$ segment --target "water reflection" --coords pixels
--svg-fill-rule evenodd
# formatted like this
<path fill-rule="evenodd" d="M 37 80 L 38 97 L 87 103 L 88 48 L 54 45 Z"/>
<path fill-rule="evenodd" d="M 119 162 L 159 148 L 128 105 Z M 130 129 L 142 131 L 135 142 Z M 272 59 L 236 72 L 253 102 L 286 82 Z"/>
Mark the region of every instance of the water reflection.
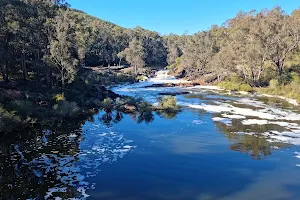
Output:
<path fill-rule="evenodd" d="M 128 139 L 121 132 L 112 132 L 112 127 L 120 123 L 128 116 L 138 124 L 143 123 L 151 126 L 155 119 L 155 114 L 144 109 L 144 112 L 133 114 L 127 114 L 114 111 L 106 112 L 102 112 L 90 118 L 84 123 L 81 121 L 63 122 L 44 129 L 34 129 L 22 133 L 18 133 L 1 138 L 0 145 L 0 196 L 4 199 L 25 199 L 23 197 L 35 199 L 53 199 L 57 197 L 64 199 L 73 198 L 86 199 L 89 195 L 89 191 L 96 188 L 95 178 L 101 170 L 101 165 L 109 165 L 116 162 L 135 149 L 136 145 L 133 140 Z M 249 126 L 244 126 L 240 120 L 233 120 L 231 126 L 216 121 L 215 124 L 223 135 L 229 140 L 229 150 L 245 153 L 250 155 L 252 159 L 258 160 L 263 159 L 272 154 L 276 150 L 288 147 L 288 145 L 277 142 L 272 142 L 266 137 L 259 134 L 279 127 L 275 125 Z M 179 113 L 162 111 L 156 114 L 164 119 L 174 119 Z M 190 124 L 210 126 L 207 121 L 199 120 L 193 120 Z M 183 143 L 186 147 L 186 153 L 198 153 L 199 148 L 196 145 L 196 150 L 187 149 L 191 145 Z M 197 113 L 200 118 L 206 115 L 201 111 L 192 110 L 192 112 Z M 178 144 L 183 138 L 179 138 L 178 140 L 174 141 L 174 145 L 179 146 Z M 245 131 L 257 134 L 238 134 Z M 174 128 L 182 128 L 180 124 L 174 124 Z M 184 109 L 183 113 L 191 113 L 189 109 Z M 214 115 L 211 117 L 217 117 L 220 115 Z M 202 152 L 208 151 L 209 147 Z M 190 137 L 187 141 L 193 140 Z"/>
<path fill-rule="evenodd" d="M 79 121 L 74 122 L 64 122 L 63 125 L 58 124 L 50 130 L 33 129 L 29 132 L 19 133 L 12 135 L 2 136 L 0 144 L 0 198 L 5 199 L 56 199 L 54 198 L 62 199 L 75 198 L 84 199 L 88 197 L 87 191 L 95 188 L 95 183 L 93 183 L 93 179 L 100 170 L 99 166 L 115 162 L 123 157 L 135 148 L 132 140 L 127 140 L 123 134 L 111 132 L 110 128 L 113 124 L 121 121 L 123 117 L 123 113 L 113 112 L 96 115 L 90 120 L 83 124 Z"/>

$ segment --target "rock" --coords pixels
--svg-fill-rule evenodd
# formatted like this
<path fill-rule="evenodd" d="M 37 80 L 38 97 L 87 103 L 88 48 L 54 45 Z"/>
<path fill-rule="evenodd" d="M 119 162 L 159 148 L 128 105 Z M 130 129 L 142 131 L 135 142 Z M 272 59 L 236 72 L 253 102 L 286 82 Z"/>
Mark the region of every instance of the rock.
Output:
<path fill-rule="evenodd" d="M 162 92 L 164 93 L 159 93 L 159 95 L 166 95 L 171 96 L 182 95 L 189 94 L 189 92 Z"/>
<path fill-rule="evenodd" d="M 145 86 L 145 88 L 160 87 L 174 87 L 177 85 L 173 83 L 163 83 L 161 84 L 154 84 L 147 86 Z"/>

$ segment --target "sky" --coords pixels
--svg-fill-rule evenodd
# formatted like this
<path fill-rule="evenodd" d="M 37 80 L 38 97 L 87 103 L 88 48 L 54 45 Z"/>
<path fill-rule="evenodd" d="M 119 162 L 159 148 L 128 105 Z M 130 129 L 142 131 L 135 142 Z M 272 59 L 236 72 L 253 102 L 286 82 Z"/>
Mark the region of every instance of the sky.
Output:
<path fill-rule="evenodd" d="M 266 8 L 271 9 L 277 6 L 279 6 L 288 13 L 300 7 L 300 0 L 67 0 L 71 7 L 81 10 L 91 15 L 99 18 L 103 20 L 111 22 L 126 28 L 132 28 L 139 26 L 149 30 L 156 31 L 163 35 L 172 33 L 179 34 L 187 33 L 190 34 L 209 29 L 213 25 L 222 25 L 225 21 L 234 17 L 240 11 L 260 10 Z"/>

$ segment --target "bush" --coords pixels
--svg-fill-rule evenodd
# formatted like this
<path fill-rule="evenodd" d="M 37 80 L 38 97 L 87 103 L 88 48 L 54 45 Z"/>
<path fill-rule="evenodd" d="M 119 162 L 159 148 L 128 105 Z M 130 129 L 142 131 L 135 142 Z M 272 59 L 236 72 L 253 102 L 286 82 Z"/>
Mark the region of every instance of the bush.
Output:
<path fill-rule="evenodd" d="M 104 109 L 105 111 L 109 111 L 113 110 L 114 106 L 114 101 L 110 98 L 106 98 L 100 103 L 100 107 Z"/>
<path fill-rule="evenodd" d="M 244 83 L 240 83 L 227 81 L 222 81 L 224 82 L 220 82 L 218 85 L 220 88 L 232 91 L 238 91 L 253 92 L 253 88 L 248 84 Z"/>
<path fill-rule="evenodd" d="M 179 112 L 180 108 L 177 104 L 176 97 L 170 96 L 164 96 L 164 97 L 160 99 L 159 104 L 160 108 L 164 110 L 173 111 L 177 112 L 178 110 Z"/>
<path fill-rule="evenodd" d="M 239 91 L 252 92 L 253 92 L 253 88 L 248 84 L 243 84 L 239 86 Z"/>
<path fill-rule="evenodd" d="M 60 101 L 59 103 L 54 105 L 53 108 L 53 109 L 55 112 L 55 114 L 57 114 L 62 117 L 70 117 L 78 111 L 79 111 L 79 109 L 76 102 Z"/>
<path fill-rule="evenodd" d="M 56 102 L 60 101 L 64 101 L 65 99 L 64 93 L 60 93 L 56 94 L 53 98 Z"/>
<path fill-rule="evenodd" d="M 31 101 L 23 100 L 17 100 L 10 102 L 10 104 L 8 106 L 9 110 L 12 110 L 16 112 L 21 116 L 25 117 L 28 116 L 32 116 L 30 115 L 35 114 L 36 108 Z"/>
<path fill-rule="evenodd" d="M 178 57 L 177 59 L 176 57 L 175 63 L 171 64 L 172 65 L 167 66 L 167 69 L 173 69 L 177 68 L 181 65 L 182 57 Z"/>
<path fill-rule="evenodd" d="M 238 91 L 239 89 L 239 84 L 237 83 L 226 81 L 222 81 L 224 82 L 221 82 L 217 85 L 223 89 L 234 91 Z"/>
<path fill-rule="evenodd" d="M 274 79 L 270 80 L 269 84 L 269 88 L 274 89 L 276 89 L 279 85 L 279 84 L 278 80 Z"/>
<path fill-rule="evenodd" d="M 16 115 L 16 112 L 14 111 L 8 111 L 1 106 L 0 107 L 0 131 L 1 133 L 5 133 L 15 129 L 17 127 L 21 125 L 22 123 L 22 121 L 20 117 Z"/>
<path fill-rule="evenodd" d="M 291 72 L 290 74 L 287 70 L 283 72 L 278 78 L 279 85 L 285 85 L 289 84 L 292 80 Z"/>
<path fill-rule="evenodd" d="M 145 81 L 149 78 L 147 76 L 143 75 L 139 76 L 135 79 L 138 81 Z"/>

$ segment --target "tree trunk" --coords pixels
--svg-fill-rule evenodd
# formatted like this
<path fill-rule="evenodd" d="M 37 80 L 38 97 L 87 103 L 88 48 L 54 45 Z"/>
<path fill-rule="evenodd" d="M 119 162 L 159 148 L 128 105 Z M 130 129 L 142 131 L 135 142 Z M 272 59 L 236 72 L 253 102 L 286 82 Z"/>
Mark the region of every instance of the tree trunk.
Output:
<path fill-rule="evenodd" d="M 283 68 L 281 63 L 279 59 L 276 61 L 275 62 L 277 69 L 278 76 L 281 76 L 283 72 Z"/>
<path fill-rule="evenodd" d="M 10 61 L 6 60 L 5 65 L 5 75 L 6 73 L 4 81 L 6 83 L 10 82 L 9 81 L 9 75 L 8 70 L 9 66 L 9 62 Z"/>
<path fill-rule="evenodd" d="M 4 81 L 6 80 L 6 75 L 3 63 L 1 60 L 0 64 L 0 68 L 2 76 Z"/>
<path fill-rule="evenodd" d="M 47 77 L 48 77 L 48 83 L 50 88 L 52 88 L 53 85 L 52 80 L 52 71 L 53 70 L 49 69 L 49 73 Z"/>
<path fill-rule="evenodd" d="M 121 65 L 122 57 L 121 59 L 120 57 L 119 62 L 119 68 Z"/>
<path fill-rule="evenodd" d="M 65 85 L 64 78 L 64 68 L 62 68 L 61 71 L 61 80 L 62 88 L 62 92 L 64 92 L 64 83 Z"/>
<path fill-rule="evenodd" d="M 24 81 L 27 81 L 28 77 L 27 67 L 26 66 L 25 55 L 26 54 L 22 53 L 21 66 L 22 66 L 23 78 Z"/>

